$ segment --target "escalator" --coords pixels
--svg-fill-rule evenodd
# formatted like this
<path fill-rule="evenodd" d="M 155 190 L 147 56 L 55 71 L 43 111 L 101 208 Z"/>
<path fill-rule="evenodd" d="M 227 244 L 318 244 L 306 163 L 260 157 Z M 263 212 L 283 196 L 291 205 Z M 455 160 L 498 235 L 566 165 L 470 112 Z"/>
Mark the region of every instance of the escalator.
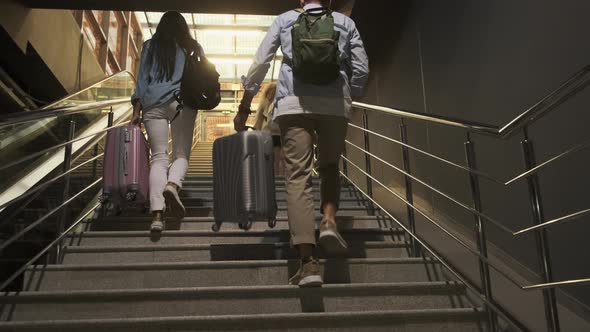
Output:
<path fill-rule="evenodd" d="M 0 280 L 5 280 L 57 237 L 61 232 L 59 228 L 60 220 L 74 221 L 91 201 L 96 199 L 101 187 L 95 183 L 102 175 L 102 157 L 105 136 L 110 112 L 114 126 L 123 123 L 131 116 L 130 97 L 135 87 L 135 78 L 129 72 L 120 72 L 76 93 L 55 102 L 39 110 L 18 114 L 10 114 L 0 118 L 0 249 Z M 71 142 L 71 172 L 63 175 L 68 146 L 67 141 Z M 64 199 L 85 191 L 64 208 L 47 215 L 61 206 Z M 7 289 L 18 290 L 24 285 L 17 278 Z M 23 236 L 6 246 L 12 235 L 28 230 Z M 57 260 L 53 251 L 41 259 L 48 262 Z M 66 179 L 69 184 L 69 192 L 64 190 Z M 42 219 L 41 223 L 32 227 L 33 223 Z"/>

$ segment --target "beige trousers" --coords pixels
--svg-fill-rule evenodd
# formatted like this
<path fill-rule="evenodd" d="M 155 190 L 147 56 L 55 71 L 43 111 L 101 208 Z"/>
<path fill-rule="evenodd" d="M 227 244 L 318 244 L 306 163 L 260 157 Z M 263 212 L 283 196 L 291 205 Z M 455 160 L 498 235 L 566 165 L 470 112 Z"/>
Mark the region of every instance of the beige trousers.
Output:
<path fill-rule="evenodd" d="M 300 114 L 302 115 L 285 115 L 277 118 L 277 122 L 280 128 L 286 171 L 288 215 L 292 245 L 305 244 L 316 245 L 315 230 L 315 217 L 311 178 L 314 165 L 314 143 L 317 143 L 317 161 L 316 168 L 321 180 L 321 204 L 332 203 L 338 206 L 340 195 L 339 161 L 344 148 L 348 122 L 344 117 L 324 115 Z"/>

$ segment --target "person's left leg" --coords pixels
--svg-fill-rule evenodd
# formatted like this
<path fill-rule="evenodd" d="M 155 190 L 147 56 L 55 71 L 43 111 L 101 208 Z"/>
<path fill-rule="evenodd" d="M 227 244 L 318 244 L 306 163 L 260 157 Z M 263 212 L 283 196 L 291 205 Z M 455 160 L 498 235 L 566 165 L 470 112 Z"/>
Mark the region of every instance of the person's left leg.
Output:
<path fill-rule="evenodd" d="M 156 232 L 161 232 L 164 228 L 164 220 L 163 215 L 165 208 L 165 200 L 163 194 L 166 185 L 169 159 L 168 158 L 168 120 L 155 118 L 143 121 L 148 135 L 148 140 L 151 152 L 151 163 L 149 179 L 150 208 L 153 218 L 150 230 Z"/>
<path fill-rule="evenodd" d="M 304 287 L 321 286 L 323 282 L 320 272 L 319 263 L 314 254 L 315 240 L 315 224 L 314 205 L 311 181 L 311 177 L 313 165 L 313 121 L 303 115 L 287 115 L 280 117 L 277 121 L 281 129 L 281 138 L 286 169 L 287 201 L 288 217 L 292 244 L 295 248 L 300 258 L 300 267 L 296 274 L 289 280 L 290 284 Z"/>
<path fill-rule="evenodd" d="M 190 154 L 192 149 L 194 129 L 197 111 L 192 109 L 184 108 L 179 114 L 171 123 L 172 143 L 172 157 L 173 161 L 169 171 L 168 180 L 164 194 L 167 204 L 171 207 L 171 212 L 175 219 L 179 220 L 183 218 L 185 214 L 185 209 L 179 197 L 178 192 L 182 187 L 189 165 Z M 175 109 L 177 103 L 173 102 L 170 107 Z"/>
<path fill-rule="evenodd" d="M 347 245 L 344 239 L 340 235 L 337 228 L 336 219 L 336 214 L 338 210 L 340 197 L 340 182 L 339 163 L 345 146 L 345 142 L 348 125 L 348 119 L 343 117 L 322 115 L 315 116 L 316 122 L 317 144 L 317 168 L 321 182 L 321 209 L 323 216 L 320 230 L 319 243 L 327 253 L 341 253 L 347 249 Z"/>

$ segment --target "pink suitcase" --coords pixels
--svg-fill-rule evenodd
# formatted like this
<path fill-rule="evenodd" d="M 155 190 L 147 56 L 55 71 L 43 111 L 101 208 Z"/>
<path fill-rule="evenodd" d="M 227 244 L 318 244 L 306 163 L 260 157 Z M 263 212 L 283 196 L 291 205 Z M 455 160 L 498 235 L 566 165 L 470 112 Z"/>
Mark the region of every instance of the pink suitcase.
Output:
<path fill-rule="evenodd" d="M 137 207 L 142 208 L 147 206 L 149 189 L 149 148 L 146 139 L 139 126 L 131 125 L 120 127 L 109 131 L 106 138 L 105 152 L 103 164 L 103 202 L 111 203 L 120 208 L 127 206 Z"/>

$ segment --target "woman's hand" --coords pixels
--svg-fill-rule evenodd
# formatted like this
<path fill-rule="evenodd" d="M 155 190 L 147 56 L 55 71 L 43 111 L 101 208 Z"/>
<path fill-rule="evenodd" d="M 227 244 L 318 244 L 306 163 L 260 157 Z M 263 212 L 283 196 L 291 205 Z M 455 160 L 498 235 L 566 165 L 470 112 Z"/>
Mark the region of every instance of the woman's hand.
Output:
<path fill-rule="evenodd" d="M 131 121 L 131 124 L 140 126 L 139 125 L 141 124 L 141 113 L 142 107 L 141 102 L 137 101 L 134 105 L 133 114 Z"/>

